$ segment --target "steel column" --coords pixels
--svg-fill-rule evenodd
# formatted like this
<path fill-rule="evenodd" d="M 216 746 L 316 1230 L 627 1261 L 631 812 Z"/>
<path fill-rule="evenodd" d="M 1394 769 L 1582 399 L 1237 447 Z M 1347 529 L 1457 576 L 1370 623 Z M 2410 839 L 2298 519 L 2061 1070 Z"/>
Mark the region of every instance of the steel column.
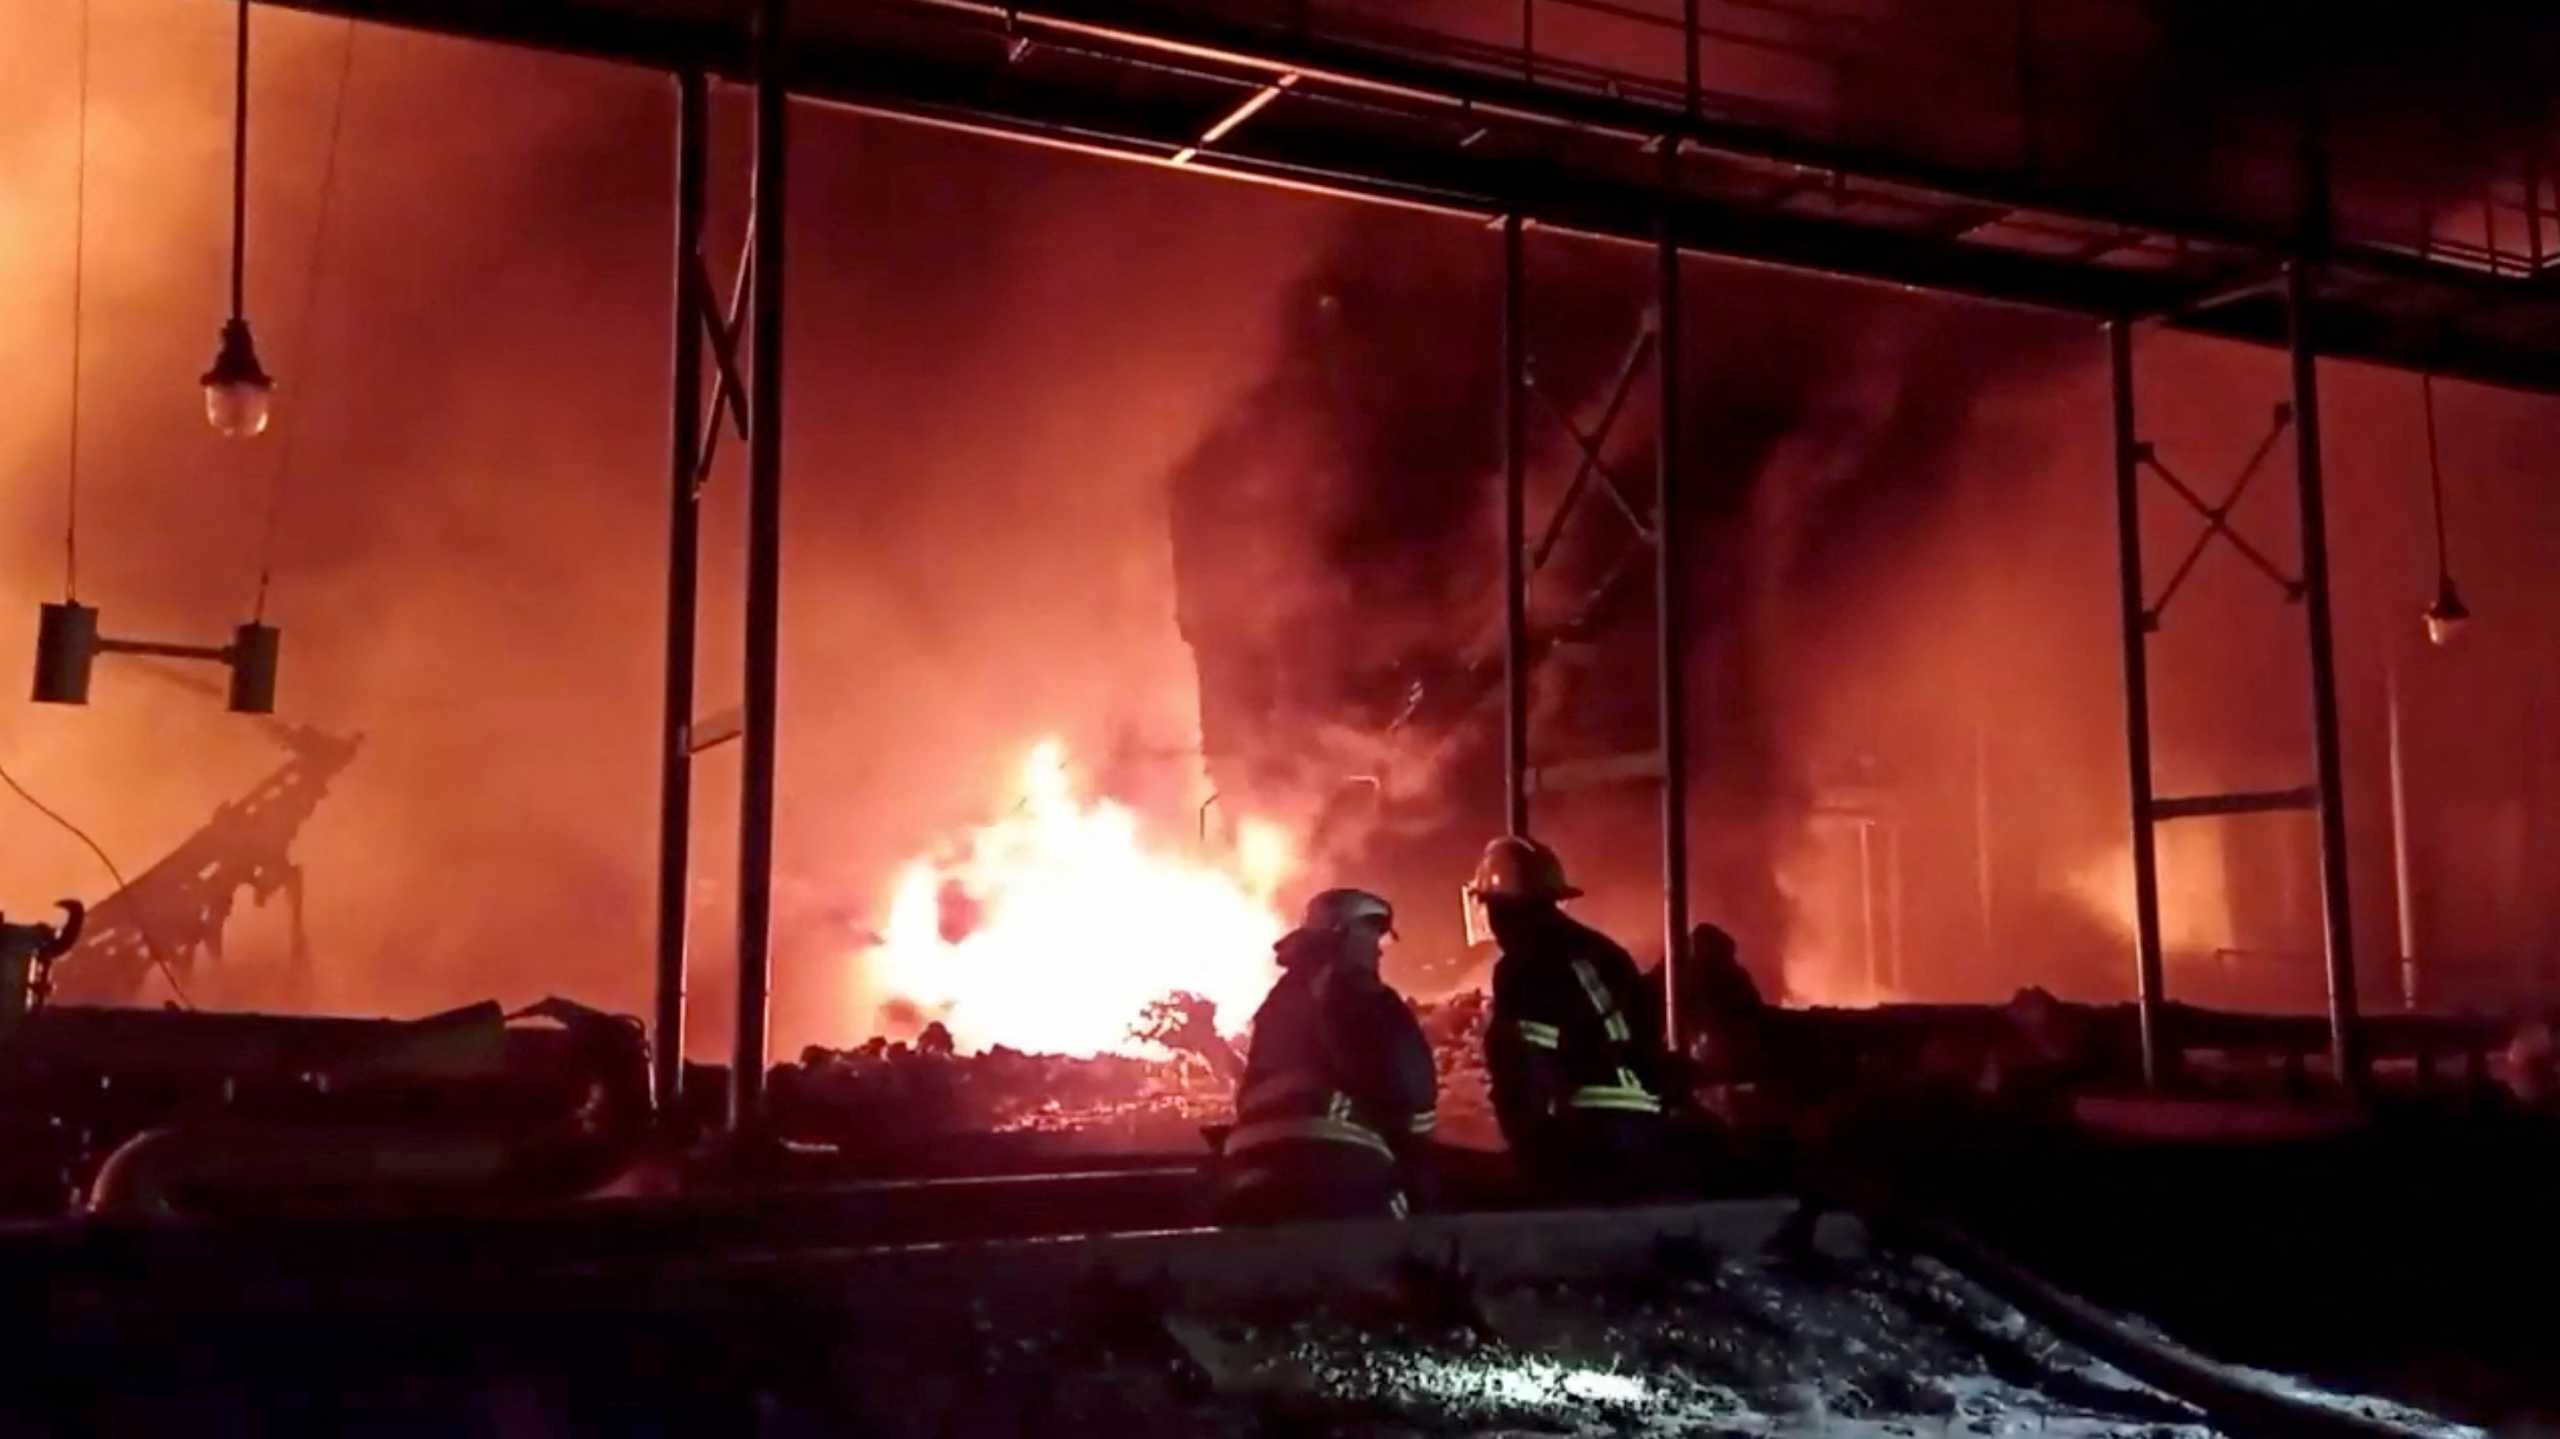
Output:
<path fill-rule="evenodd" d="M 2287 266 L 2285 283 L 2296 433 L 2298 501 L 2318 791 L 2325 943 L 2334 1070 L 2341 1085 L 2360 1091 L 2365 1077 L 2360 1039 L 2334 651 L 2318 402 L 2317 360 L 2313 337 L 2309 265 L 2298 261 Z"/>
<path fill-rule="evenodd" d="M 2386 709 L 2390 807 L 2398 941 L 2398 976 L 2402 1009 L 2413 1013 L 2419 1006 L 2417 922 L 2413 890 L 2403 739 L 2402 704 L 2397 662 L 2386 661 Z"/>
<path fill-rule="evenodd" d="M 760 0 L 756 27 L 755 194 L 752 217 L 755 264 L 751 292 L 749 483 L 737 961 L 737 1008 L 728 1118 L 733 1132 L 751 1133 L 761 1126 L 767 1046 L 776 775 L 783 420 L 783 349 L 788 96 L 780 71 L 787 0 Z"/>
<path fill-rule="evenodd" d="M 688 944 L 692 775 L 689 732 L 695 696 L 698 576 L 698 505 L 696 478 L 702 444 L 701 389 L 702 305 L 698 267 L 705 207 L 707 106 L 705 76 L 689 69 L 677 75 L 670 440 L 671 476 L 664 698 L 661 741 L 661 801 L 657 917 L 657 956 L 653 1035 L 653 1091 L 660 1114 L 673 1114 L 681 1099 Z"/>
<path fill-rule="evenodd" d="M 1530 828 L 1528 787 L 1528 642 L 1526 608 L 1527 570 L 1525 500 L 1529 392 L 1523 220 L 1514 213 L 1503 221 L 1504 507 L 1503 525 L 1505 593 L 1504 670 L 1505 821 L 1508 833 L 1525 836 Z"/>
<path fill-rule="evenodd" d="M 1678 141 L 1666 135 L 1660 145 L 1664 205 L 1657 247 L 1657 510 L 1655 521 L 1658 735 L 1662 755 L 1661 826 L 1664 941 L 1664 1037 L 1676 1047 L 1682 1034 L 1675 979 L 1686 958 L 1689 921 L 1685 672 L 1686 646 L 1685 548 L 1680 511 L 1681 318 L 1680 253 L 1670 201 L 1678 189 Z"/>
<path fill-rule="evenodd" d="M 2155 840 L 2147 649 L 2148 629 L 2141 550 L 2139 442 L 2135 416 L 2131 321 L 2120 319 L 2107 325 L 2110 356 L 2120 585 L 2120 612 L 2126 699 L 2136 959 L 2141 1061 L 2146 1085 L 2157 1089 L 2163 1081 L 2163 969 Z"/>

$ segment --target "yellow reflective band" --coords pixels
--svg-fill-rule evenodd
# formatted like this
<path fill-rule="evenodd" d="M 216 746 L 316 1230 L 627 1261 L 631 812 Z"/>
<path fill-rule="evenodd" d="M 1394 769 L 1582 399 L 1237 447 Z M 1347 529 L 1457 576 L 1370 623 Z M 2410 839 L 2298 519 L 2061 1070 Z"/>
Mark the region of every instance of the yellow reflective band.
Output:
<path fill-rule="evenodd" d="M 1309 1118 L 1265 1121 L 1240 1126 L 1228 1136 L 1224 1150 L 1230 1156 L 1274 1143 L 1295 1140 L 1311 1140 L 1348 1144 L 1371 1150 L 1392 1161 L 1394 1152 L 1380 1135 L 1360 1124 L 1332 1118 Z"/>
<path fill-rule="evenodd" d="M 1435 1111 L 1424 1111 L 1413 1115 L 1409 1124 L 1409 1132 L 1417 1134 L 1433 1132 L 1436 1128 L 1437 1117 Z"/>
<path fill-rule="evenodd" d="M 1566 1103 L 1572 1108 L 1651 1113 L 1661 1113 L 1661 1102 L 1657 1097 L 1640 1087 L 1594 1085 L 1575 1090 Z"/>
<path fill-rule="evenodd" d="M 1589 1001 L 1604 1020 L 1615 1012 L 1614 999 L 1594 968 L 1588 961 L 1578 959 L 1573 961 L 1571 966 Z"/>
<path fill-rule="evenodd" d="M 1556 1026 L 1523 1020 L 1516 1023 L 1521 1039 L 1532 1046 L 1553 1050 L 1560 1046 L 1560 1029 Z"/>
<path fill-rule="evenodd" d="M 1631 1041 L 1631 1030 L 1622 1014 L 1612 1011 L 1604 1019 L 1604 1029 L 1608 1038 L 1615 1042 L 1626 1043 Z"/>
<path fill-rule="evenodd" d="M 1391 1197 L 1390 1206 L 1392 1217 L 1399 1220 L 1408 1219 L 1410 1211 L 1408 1201 L 1403 1191 L 1398 1191 Z"/>

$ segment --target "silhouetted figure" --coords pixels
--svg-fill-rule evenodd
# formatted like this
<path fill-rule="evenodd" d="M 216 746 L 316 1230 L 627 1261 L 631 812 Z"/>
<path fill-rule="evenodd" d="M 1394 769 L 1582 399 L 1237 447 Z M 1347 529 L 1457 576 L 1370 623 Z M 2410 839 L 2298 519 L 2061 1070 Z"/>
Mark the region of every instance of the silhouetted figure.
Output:
<path fill-rule="evenodd" d="M 1674 1147 L 1665 1113 L 1659 1001 L 1645 1002 L 1643 979 L 1622 947 L 1563 913 L 1559 902 L 1578 896 L 1553 852 L 1526 838 L 1506 837 L 1489 844 L 1467 893 L 1481 908 L 1500 950 L 1493 972 L 1493 1006 L 1486 1037 L 1487 1061 L 1496 1116 L 1518 1169 L 1546 1195 L 1565 1200 L 1604 1201 L 1652 1196 L 1676 1187 Z"/>
<path fill-rule="evenodd" d="M 1236 1124 L 1225 1140 L 1218 1170 L 1218 1216 L 1225 1223 L 1401 1217 L 1431 1196 L 1428 1145 L 1436 1123 L 1436 1075 L 1428 1046 L 1409 1008 L 1378 974 L 1379 960 L 1394 919 L 1386 900 L 1362 891 L 1336 888 L 1313 897 L 1301 926 L 1274 946 L 1285 971 L 1255 1016 L 1249 1054 L 1236 1098 Z"/>

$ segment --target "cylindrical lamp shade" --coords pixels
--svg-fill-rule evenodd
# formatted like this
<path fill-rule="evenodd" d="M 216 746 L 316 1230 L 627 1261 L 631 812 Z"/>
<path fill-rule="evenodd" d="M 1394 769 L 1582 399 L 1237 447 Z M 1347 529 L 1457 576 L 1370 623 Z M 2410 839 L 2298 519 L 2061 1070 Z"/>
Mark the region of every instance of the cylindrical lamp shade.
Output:
<path fill-rule="evenodd" d="M 261 624 L 249 623 L 238 626 L 230 653 L 231 679 L 229 709 L 234 713 L 263 715 L 273 713 L 279 660 L 280 630 Z"/>
<path fill-rule="evenodd" d="M 93 663 L 97 652 L 98 612 L 96 608 L 69 601 L 42 604 L 32 699 L 40 704 L 86 705 Z"/>

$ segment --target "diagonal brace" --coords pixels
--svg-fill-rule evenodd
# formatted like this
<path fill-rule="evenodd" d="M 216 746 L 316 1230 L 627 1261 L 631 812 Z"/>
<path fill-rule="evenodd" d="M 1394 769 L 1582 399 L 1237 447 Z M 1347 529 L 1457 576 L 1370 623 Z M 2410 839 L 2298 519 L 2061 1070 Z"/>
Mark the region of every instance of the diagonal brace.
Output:
<path fill-rule="evenodd" d="M 1595 473 L 1605 471 L 1598 454 L 1599 444 L 1610 434 L 1657 337 L 1654 323 L 1649 315 L 1624 359 L 1598 423 L 1593 442 L 1581 444 L 1583 459 L 1532 554 L 1531 570 L 1543 569 L 1561 538 L 1565 524 L 1578 505 Z M 1624 499 L 1611 484 L 1623 514 L 1628 508 Z M 1542 390 L 1539 398 L 1554 405 Z M 1635 528 L 1642 534 L 1645 527 L 1639 522 Z"/>
<path fill-rule="evenodd" d="M 751 238 L 741 260 L 727 316 L 707 304 L 698 304 L 695 311 L 700 318 L 718 373 L 712 402 L 713 420 L 725 409 L 741 441 L 748 437 L 748 420 L 744 399 L 744 385 L 736 354 L 744 320 L 739 303 L 751 283 L 753 261 Z M 693 280 L 699 295 L 707 298 L 712 290 L 710 278 L 699 256 L 695 260 Z"/>
<path fill-rule="evenodd" d="M 2288 575 L 2228 523 L 2228 519 L 2293 417 L 2290 406 L 2278 405 L 2273 424 L 2219 505 L 2210 504 L 2189 484 L 2158 458 L 2155 448 L 2147 443 L 2137 447 L 2137 458 L 2147 466 L 2207 522 L 2171 576 L 2158 600 L 2148 607 L 2145 627 L 2156 628 L 2159 618 L 2193 570 L 2214 537 L 2219 534 L 2284 592 L 2289 601 L 2299 601 L 2303 594 L 2302 582 Z"/>
<path fill-rule="evenodd" d="M 750 435 L 749 422 L 743 409 L 745 386 L 735 363 L 735 343 L 742 333 L 754 266 L 753 232 L 751 226 L 744 239 L 724 321 L 706 305 L 695 305 L 711 338 L 716 360 L 717 376 L 703 428 L 703 442 L 692 485 L 697 494 L 708 482 L 718 451 L 723 428 L 716 422 L 724 409 L 730 413 L 742 442 Z M 698 287 L 696 295 L 707 296 L 711 287 L 698 259 L 687 281 Z"/>
<path fill-rule="evenodd" d="M 1652 529 L 1635 508 L 1601 454 L 1601 439 L 1585 431 L 1544 388 L 1533 382 L 1529 386 L 1583 454 L 1583 473 L 1595 478 L 1616 509 L 1640 537 L 1650 543 L 1653 538 Z"/>

